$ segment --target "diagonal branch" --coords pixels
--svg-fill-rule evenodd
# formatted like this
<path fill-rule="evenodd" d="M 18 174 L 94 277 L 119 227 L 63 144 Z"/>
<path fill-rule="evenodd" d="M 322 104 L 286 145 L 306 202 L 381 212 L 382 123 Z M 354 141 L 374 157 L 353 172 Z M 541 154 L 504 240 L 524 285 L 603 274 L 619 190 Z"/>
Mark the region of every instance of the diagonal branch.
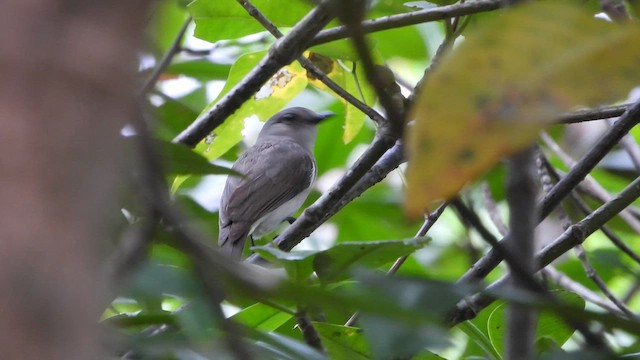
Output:
<path fill-rule="evenodd" d="M 469 2 L 416 11 L 395 15 L 387 16 L 375 19 L 363 21 L 361 26 L 363 33 L 368 33 L 386 30 L 423 23 L 441 20 L 484 12 L 495 10 L 501 7 L 502 5 L 500 0 L 481 0 Z M 312 46 L 346 38 L 350 35 L 346 26 L 340 26 L 322 31 L 316 35 L 311 44 Z"/>
<path fill-rule="evenodd" d="M 629 108 L 618 121 L 592 149 L 577 163 L 575 167 L 546 194 L 540 205 L 540 215 L 539 220 L 544 218 L 559 204 L 561 200 L 573 190 L 596 165 L 640 119 L 640 101 Z M 503 258 L 497 251 L 491 250 L 458 279 L 458 282 L 476 281 L 485 277 L 492 270 L 499 265 Z M 500 241 L 500 244 L 510 237 L 508 235 Z M 623 206 L 620 211 L 625 208 Z"/>
<path fill-rule="evenodd" d="M 152 72 L 147 79 L 143 85 L 140 91 L 141 95 L 147 94 L 153 87 L 156 83 L 160 76 L 171 62 L 174 57 L 180 50 L 180 45 L 187 29 L 192 20 L 190 15 L 185 21 L 179 31 L 169 48 L 154 68 Z"/>
<path fill-rule="evenodd" d="M 235 85 L 227 94 L 208 111 L 202 114 L 186 129 L 172 141 L 193 147 L 204 138 L 234 112 L 282 67 L 290 63 L 301 54 L 313 36 L 332 19 L 326 8 L 325 2 L 321 2 L 293 28 L 289 34 L 280 39 L 270 48 L 268 53 L 247 75 L 244 80 Z"/>
<path fill-rule="evenodd" d="M 550 244 L 545 247 L 536 254 L 536 269 L 540 270 L 574 247 L 584 242 L 587 237 L 600 228 L 610 220 L 623 209 L 640 197 L 640 178 L 637 178 L 622 191 L 610 201 L 606 203 L 581 221 L 571 226 L 561 235 Z M 474 318 L 478 312 L 492 303 L 494 298 L 486 294 L 480 294 L 471 299 L 459 304 L 456 311 L 450 316 L 450 325 L 452 326 L 466 320 Z M 484 290 L 486 291 L 496 289 L 504 285 L 507 277 L 503 277 L 493 283 Z"/>
<path fill-rule="evenodd" d="M 349 93 L 332 80 L 311 61 L 304 56 L 300 55 L 296 60 L 310 73 L 338 95 L 368 116 L 378 124 L 381 124 L 384 120 L 382 116 L 376 111 Z M 282 32 L 248 0 L 237 0 L 245 9 L 245 10 L 269 31 L 272 35 L 278 39 L 284 36 Z"/>

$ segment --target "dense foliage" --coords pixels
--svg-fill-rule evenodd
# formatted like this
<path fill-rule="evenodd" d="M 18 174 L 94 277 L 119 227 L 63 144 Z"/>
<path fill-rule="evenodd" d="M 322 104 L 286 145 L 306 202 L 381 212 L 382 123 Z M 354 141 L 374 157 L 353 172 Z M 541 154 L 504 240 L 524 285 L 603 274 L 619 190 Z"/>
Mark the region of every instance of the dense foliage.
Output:
<path fill-rule="evenodd" d="M 622 105 L 640 79 L 635 2 L 597 1 L 566 1 L 565 7 L 505 9 L 500 1 L 372 1 L 367 11 L 356 2 L 332 1 L 331 16 L 310 18 L 309 23 L 333 19 L 324 29 L 347 26 L 341 32 L 312 34 L 295 47 L 279 46 L 304 31 L 315 5 L 306 0 L 198 0 L 192 1 L 158 0 L 148 27 L 149 45 L 140 55 L 147 111 L 144 123 L 127 128 L 133 185 L 123 205 L 120 241 L 114 244 L 108 269 L 114 283 L 113 300 L 100 321 L 120 336 L 111 351 L 122 359 L 437 359 L 508 358 L 506 334 L 519 329 L 506 326 L 509 303 L 536 311 L 535 358 L 603 358 L 640 353 L 639 289 L 640 215 L 636 178 L 640 167 L 637 105 Z M 216 254 L 219 198 L 229 166 L 255 138 L 257 120 L 264 121 L 284 107 L 296 105 L 340 115 L 321 125 L 315 149 L 319 179 L 304 208 L 313 206 L 290 227 L 258 240 L 245 255 L 269 260 L 235 263 Z M 544 215 L 536 231 L 537 263 L 546 266 L 535 275 L 523 276 L 530 285 L 513 287 L 504 277 L 522 260 L 495 243 L 510 233 L 504 158 L 536 142 L 536 177 L 541 189 L 538 203 L 520 204 Z M 308 68 L 310 63 L 362 104 L 341 97 Z M 278 42 L 250 10 L 251 5 L 285 35 Z M 405 181 L 403 129 L 410 136 L 409 193 Z M 186 128 L 195 120 L 206 125 L 206 132 Z M 410 198 L 412 219 L 405 218 L 404 199 Z M 276 235 L 288 245 L 278 248 L 270 242 Z M 583 105 L 608 107 L 574 111 Z M 453 195 L 449 202 L 433 201 Z M 498 265 L 506 255 L 508 266 Z"/>

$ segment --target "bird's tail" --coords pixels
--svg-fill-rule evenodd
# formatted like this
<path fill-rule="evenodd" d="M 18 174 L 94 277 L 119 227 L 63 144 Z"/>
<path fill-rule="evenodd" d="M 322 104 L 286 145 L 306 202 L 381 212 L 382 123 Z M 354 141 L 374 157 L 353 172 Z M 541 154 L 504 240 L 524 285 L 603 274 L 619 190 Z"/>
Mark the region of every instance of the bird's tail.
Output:
<path fill-rule="evenodd" d="M 237 260 L 241 259 L 246 239 L 250 230 L 250 227 L 239 223 L 233 223 L 220 228 L 219 237 L 219 246 L 220 252 L 227 255 L 232 258 Z"/>

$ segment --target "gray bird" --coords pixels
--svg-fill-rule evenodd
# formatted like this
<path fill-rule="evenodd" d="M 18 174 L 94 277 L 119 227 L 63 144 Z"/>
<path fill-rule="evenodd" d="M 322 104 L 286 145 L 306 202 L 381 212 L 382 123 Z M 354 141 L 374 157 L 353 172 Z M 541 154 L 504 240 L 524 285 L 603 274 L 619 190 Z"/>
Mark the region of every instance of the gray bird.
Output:
<path fill-rule="evenodd" d="M 245 177 L 229 176 L 222 195 L 219 216 L 219 246 L 222 252 L 228 254 L 233 258 L 240 260 L 246 239 L 250 235 L 258 237 L 275 230 L 281 223 L 299 209 L 307 197 L 315 180 L 317 173 L 313 150 L 317 132 L 317 124 L 333 114 L 319 114 L 301 107 L 294 107 L 277 113 L 267 121 L 258 136 L 256 144 L 241 155 L 232 168 Z"/>

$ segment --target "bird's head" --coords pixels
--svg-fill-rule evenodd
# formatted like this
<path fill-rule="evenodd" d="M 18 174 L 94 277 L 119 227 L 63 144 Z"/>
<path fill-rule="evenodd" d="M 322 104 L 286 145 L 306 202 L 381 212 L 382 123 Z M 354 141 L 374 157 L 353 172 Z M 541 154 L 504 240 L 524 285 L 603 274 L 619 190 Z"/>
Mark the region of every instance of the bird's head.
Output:
<path fill-rule="evenodd" d="M 314 145 L 317 132 L 317 126 L 320 122 L 335 114 L 331 113 L 317 113 L 308 109 L 300 107 L 295 107 L 283 110 L 273 116 L 266 122 L 259 135 L 258 140 L 269 137 L 284 137 L 296 142 L 306 148 L 311 149 Z"/>

